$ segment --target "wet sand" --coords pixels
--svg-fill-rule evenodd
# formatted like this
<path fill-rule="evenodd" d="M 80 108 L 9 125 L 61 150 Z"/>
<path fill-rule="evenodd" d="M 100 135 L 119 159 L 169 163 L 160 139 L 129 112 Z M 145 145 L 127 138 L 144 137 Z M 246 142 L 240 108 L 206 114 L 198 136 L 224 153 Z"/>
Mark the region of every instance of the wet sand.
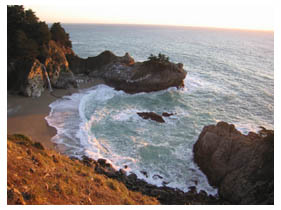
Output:
<path fill-rule="evenodd" d="M 97 79 L 92 81 L 85 84 L 81 84 L 78 89 L 56 89 L 51 93 L 47 90 L 44 91 L 42 95 L 38 98 L 34 98 L 17 95 L 12 95 L 8 94 L 7 101 L 8 114 L 7 117 L 7 134 L 23 134 L 27 136 L 31 137 L 32 140 L 42 143 L 46 148 L 58 150 L 55 145 L 51 140 L 52 137 L 56 135 L 56 128 L 50 127 L 45 119 L 45 117 L 49 115 L 50 109 L 48 105 L 59 98 L 65 95 L 70 95 L 83 89 L 88 88 L 100 84 L 104 84 L 103 80 Z"/>

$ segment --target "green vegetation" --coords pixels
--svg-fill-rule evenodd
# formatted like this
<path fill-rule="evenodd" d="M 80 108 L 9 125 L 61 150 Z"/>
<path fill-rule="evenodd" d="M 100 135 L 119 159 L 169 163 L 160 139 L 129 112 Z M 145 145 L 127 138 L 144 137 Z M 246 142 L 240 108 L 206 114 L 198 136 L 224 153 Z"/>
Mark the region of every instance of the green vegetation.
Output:
<path fill-rule="evenodd" d="M 158 57 L 152 54 L 148 57 L 148 62 L 158 63 L 165 64 L 169 63 L 169 57 L 163 54 L 159 53 L 158 56 Z"/>
<path fill-rule="evenodd" d="M 69 36 L 61 26 L 60 23 L 54 23 L 51 28 L 51 30 L 49 30 L 48 26 L 45 22 L 39 21 L 39 19 L 31 9 L 27 10 L 26 11 L 22 5 L 13 5 L 7 7 L 7 31 L 8 61 L 11 60 L 21 58 L 38 58 L 41 62 L 46 58 L 48 51 L 48 43 L 51 39 L 57 42 L 61 45 L 67 47 L 72 47 L 70 39 L 69 41 Z"/>

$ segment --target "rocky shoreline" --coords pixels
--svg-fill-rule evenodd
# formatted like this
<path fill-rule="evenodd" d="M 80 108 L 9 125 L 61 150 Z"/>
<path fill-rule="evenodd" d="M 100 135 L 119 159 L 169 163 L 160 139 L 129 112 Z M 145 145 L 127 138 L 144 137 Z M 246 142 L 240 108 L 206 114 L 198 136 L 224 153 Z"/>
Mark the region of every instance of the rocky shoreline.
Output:
<path fill-rule="evenodd" d="M 80 161 L 87 166 L 93 168 L 96 173 L 102 174 L 107 176 L 107 177 L 115 179 L 121 182 L 129 189 L 135 191 L 140 192 L 145 195 L 152 196 L 157 198 L 161 204 L 166 205 L 210 205 L 227 204 L 231 204 L 230 202 L 208 194 L 203 190 L 198 193 L 195 186 L 190 187 L 188 192 L 184 192 L 178 189 L 168 187 L 164 185 L 159 187 L 155 185 L 147 183 L 147 182 L 141 179 L 137 178 L 137 175 L 133 173 L 126 175 L 126 171 L 124 169 L 116 170 L 112 166 L 106 159 L 99 159 L 96 161 L 84 155 L 81 160 L 74 157 L 70 157 L 71 159 Z M 143 171 L 141 172 L 145 174 L 147 172 Z M 153 176 L 159 176 L 158 174 Z M 160 179 L 163 177 L 159 177 Z"/>
<path fill-rule="evenodd" d="M 147 196 L 156 198 L 160 204 L 167 205 L 216 205 L 255 204 L 270 205 L 274 204 L 274 170 L 273 161 L 274 131 L 263 128 L 259 133 L 250 132 L 248 135 L 244 135 L 237 131 L 234 126 L 224 122 L 220 122 L 216 125 L 205 126 L 194 146 L 194 160 L 206 175 L 210 184 L 218 188 L 218 195 L 215 196 L 209 195 L 204 191 L 197 192 L 196 186 L 189 187 L 189 191 L 185 192 L 174 188 L 168 187 L 163 181 L 163 186 L 157 186 L 150 184 L 143 180 L 138 178 L 136 174 L 126 172 L 126 166 L 122 169 L 117 170 L 105 159 L 94 160 L 84 155 L 80 160 L 76 157 L 69 157 L 71 165 L 82 164 L 92 173 L 102 175 L 123 184 L 129 190 L 140 193 Z M 40 143 L 33 143 L 22 135 L 16 135 L 13 137 L 8 137 L 20 145 L 30 145 L 38 149 L 31 152 L 34 154 L 39 151 L 38 155 L 44 154 L 40 151 L 45 149 Z M 55 164 L 59 162 L 60 154 L 52 154 L 52 160 Z M 15 192 L 11 186 L 8 189 L 8 195 Z M 40 167 L 40 162 L 32 160 L 36 167 Z M 15 154 L 19 158 L 23 159 L 22 154 Z M 22 175 L 16 171 L 19 180 Z M 164 178 L 156 174 L 155 177 L 162 179 Z M 36 173 L 31 165 L 32 174 Z M 141 171 L 145 176 L 148 172 Z M 14 188 L 18 185 L 13 183 Z M 30 194 L 34 193 L 31 189 Z"/>

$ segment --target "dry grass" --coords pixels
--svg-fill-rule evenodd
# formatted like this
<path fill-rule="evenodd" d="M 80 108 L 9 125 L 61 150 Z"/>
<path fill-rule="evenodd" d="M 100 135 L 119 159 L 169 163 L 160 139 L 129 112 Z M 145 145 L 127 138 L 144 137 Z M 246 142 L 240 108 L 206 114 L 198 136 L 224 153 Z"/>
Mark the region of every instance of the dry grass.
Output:
<path fill-rule="evenodd" d="M 29 138 L 21 135 L 8 136 L 7 146 L 8 170 L 7 192 L 8 194 L 8 204 L 159 204 L 156 198 L 145 196 L 138 192 L 134 192 L 127 189 L 125 185 L 117 181 L 104 176 L 105 175 L 96 174 L 92 168 L 86 166 L 77 160 L 72 160 L 66 156 L 58 154 L 54 151 L 47 150 L 32 142 Z"/>

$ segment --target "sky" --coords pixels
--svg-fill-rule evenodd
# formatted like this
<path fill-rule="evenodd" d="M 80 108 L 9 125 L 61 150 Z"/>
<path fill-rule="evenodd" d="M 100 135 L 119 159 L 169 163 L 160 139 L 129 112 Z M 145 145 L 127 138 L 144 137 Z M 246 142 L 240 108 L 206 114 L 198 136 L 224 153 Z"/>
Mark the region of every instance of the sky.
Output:
<path fill-rule="evenodd" d="M 41 20 L 50 23 L 56 22 L 67 23 L 95 23 L 118 24 L 142 24 L 165 25 L 195 26 L 204 27 L 229 28 L 249 29 L 260 30 L 274 30 L 274 0 L 171 0 L 167 1 L 163 0 L 97 0 L 99 1 L 71 0 L 66 1 L 58 0 L 54 1 L 50 0 L 43 4 L 33 0 L 26 1 L 22 0 L 26 9 L 32 9 Z"/>

